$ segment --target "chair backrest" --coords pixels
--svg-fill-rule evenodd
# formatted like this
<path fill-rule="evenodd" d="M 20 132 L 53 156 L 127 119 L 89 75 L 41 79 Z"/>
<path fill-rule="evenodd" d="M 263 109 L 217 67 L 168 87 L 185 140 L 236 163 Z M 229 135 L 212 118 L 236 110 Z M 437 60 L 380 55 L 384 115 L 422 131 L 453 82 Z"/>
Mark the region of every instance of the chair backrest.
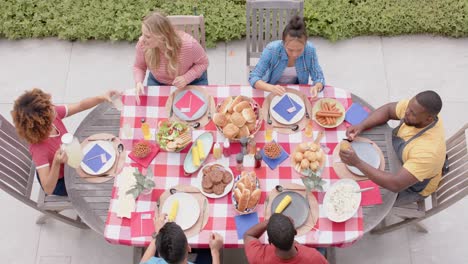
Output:
<path fill-rule="evenodd" d="M 282 39 L 282 32 L 292 16 L 296 15 L 303 16 L 304 3 L 303 0 L 275 0 L 271 1 L 247 0 L 246 5 L 246 28 L 247 50 L 247 66 L 252 68 L 253 64 L 251 61 L 252 57 L 257 59 L 260 57 L 263 50 L 268 43 L 275 40 Z"/>
<path fill-rule="evenodd" d="M 204 19 L 203 15 L 197 16 L 179 15 L 181 16 L 168 16 L 168 18 L 174 27 L 179 30 L 183 31 L 193 36 L 197 40 L 198 40 L 203 48 L 206 49 L 205 36 L 205 28 Z"/>
<path fill-rule="evenodd" d="M 468 195 L 468 150 L 467 146 L 468 138 L 468 124 L 465 124 L 462 128 L 446 141 L 449 168 L 449 172 L 442 176 L 438 189 L 432 195 L 432 208 L 427 213 L 432 215 L 448 207 L 458 201 L 462 199 Z"/>
<path fill-rule="evenodd" d="M 15 127 L 11 124 L 0 114 L 0 188 L 21 201 L 27 203 L 29 202 L 33 183 L 34 182 L 35 168 L 26 142 L 20 139 L 17 134 Z"/>

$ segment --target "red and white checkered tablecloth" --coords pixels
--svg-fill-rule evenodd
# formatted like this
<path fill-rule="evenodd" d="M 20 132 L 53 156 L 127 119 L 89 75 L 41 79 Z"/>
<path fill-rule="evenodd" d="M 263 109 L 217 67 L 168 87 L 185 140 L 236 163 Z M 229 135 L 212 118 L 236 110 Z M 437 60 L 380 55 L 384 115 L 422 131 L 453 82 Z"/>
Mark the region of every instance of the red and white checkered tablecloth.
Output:
<path fill-rule="evenodd" d="M 165 108 L 166 100 L 175 87 L 149 87 L 141 98 L 141 105 L 136 105 L 133 90 L 128 90 L 123 98 L 124 105 L 121 117 L 121 127 L 128 122 L 134 135 L 128 139 L 121 128 L 120 137 L 126 150 L 130 150 L 134 142 L 143 138 L 140 126 L 140 121 L 143 116 L 151 126 L 152 135 L 154 134 L 157 121 L 168 118 L 168 113 Z M 147 195 L 142 195 L 137 199 L 135 212 L 144 212 L 157 209 L 156 202 L 161 194 L 167 189 L 179 184 L 192 185 L 197 186 L 197 173 L 191 176 L 184 176 L 183 164 L 188 148 L 181 153 L 170 153 L 161 151 L 151 163 L 156 186 L 152 193 Z M 319 203 L 319 218 L 314 229 L 305 235 L 296 237 L 297 242 L 312 246 L 345 246 L 351 244 L 363 235 L 363 221 L 362 208 L 349 220 L 343 223 L 334 223 L 324 216 L 322 204 L 324 193 L 313 193 Z M 210 214 L 207 225 L 201 233 L 188 239 L 189 243 L 194 247 L 208 247 L 209 236 L 210 232 L 219 232 L 224 238 L 225 247 L 243 247 L 243 240 L 237 236 L 236 226 L 234 218 L 237 214 L 232 206 L 231 195 L 216 199 L 208 198 Z M 114 185 L 104 235 L 109 243 L 137 246 L 146 246 L 151 242 L 151 237 L 132 237 L 130 230 L 130 219 L 116 217 L 116 206 L 119 182 L 117 175 Z M 302 184 L 300 176 L 291 166 L 289 157 L 276 170 L 271 170 L 266 164 L 262 163 L 262 167 L 258 169 L 246 166 L 250 170 L 255 170 L 260 182 L 263 193 L 256 211 L 263 222 L 264 208 L 264 202 L 267 193 L 277 185 L 292 182 Z M 326 133 L 321 142 L 322 147 L 328 154 L 322 176 L 327 182 L 325 188 L 339 179 L 331 165 L 332 160 L 331 153 L 339 141 L 345 137 L 346 124 L 344 123 L 335 129 L 325 129 Z M 252 98 L 262 105 L 267 93 L 247 86 L 232 85 L 226 86 L 219 85 L 215 86 L 205 86 L 209 94 L 213 96 L 217 104 L 229 96 L 241 94 Z M 289 154 L 299 143 L 311 140 L 300 132 L 292 134 L 277 134 L 276 139 Z M 347 109 L 352 103 L 350 93 L 338 88 L 327 86 L 323 93 L 319 93 L 319 97 L 329 97 L 338 99 Z M 193 139 L 205 131 L 212 131 L 216 142 L 223 139 L 222 133 L 218 132 L 212 121 L 206 126 L 193 133 Z M 265 142 L 264 137 L 264 124 L 255 137 L 258 146 L 262 147 Z M 310 86 L 289 85 L 288 88 L 299 89 L 308 95 Z M 231 143 L 232 153 L 240 153 L 240 143 Z M 234 154 L 229 159 L 230 168 L 236 173 Z M 318 125 L 314 124 L 314 139 L 320 129 Z M 127 156 L 126 166 L 135 166 Z M 215 161 L 211 154 L 206 162 Z M 266 234 L 261 239 L 267 244 Z"/>

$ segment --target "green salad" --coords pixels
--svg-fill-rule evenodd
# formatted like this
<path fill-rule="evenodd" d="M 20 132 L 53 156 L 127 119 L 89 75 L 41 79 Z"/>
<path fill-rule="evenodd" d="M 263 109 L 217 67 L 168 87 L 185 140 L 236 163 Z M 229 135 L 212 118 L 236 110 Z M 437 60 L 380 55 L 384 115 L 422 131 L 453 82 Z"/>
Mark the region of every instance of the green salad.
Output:
<path fill-rule="evenodd" d="M 159 144 L 162 148 L 166 149 L 168 141 L 169 142 L 171 142 L 181 135 L 187 132 L 188 128 L 187 124 L 180 122 L 162 121 L 159 126 L 159 130 L 156 136 L 156 138 Z"/>

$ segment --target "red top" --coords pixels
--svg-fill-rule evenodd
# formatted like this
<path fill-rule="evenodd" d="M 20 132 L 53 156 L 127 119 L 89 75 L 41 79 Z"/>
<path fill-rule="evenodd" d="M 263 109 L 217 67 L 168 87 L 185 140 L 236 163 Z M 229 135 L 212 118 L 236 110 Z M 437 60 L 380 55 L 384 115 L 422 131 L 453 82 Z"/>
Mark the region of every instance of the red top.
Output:
<path fill-rule="evenodd" d="M 275 253 L 275 249 L 276 249 L 274 245 L 266 245 L 262 244 L 259 240 L 253 240 L 248 243 L 244 248 L 249 264 L 259 264 L 263 263 L 274 264 L 278 263 L 299 264 L 303 263 L 320 264 L 327 264 L 328 262 L 323 255 L 314 248 L 310 248 L 297 243 L 294 245 L 297 250 L 297 254 L 294 258 L 286 260 L 280 259 Z"/>
<path fill-rule="evenodd" d="M 61 105 L 59 106 L 55 106 L 56 116 L 53 122 L 53 124 L 56 128 L 58 132 L 58 135 L 50 136 L 45 140 L 39 143 L 34 144 L 30 144 L 29 149 L 37 169 L 42 168 L 48 166 L 50 167 L 53 161 L 56 151 L 60 148 L 61 144 L 61 138 L 63 134 L 67 133 L 67 130 L 63 124 L 62 119 L 66 117 L 68 113 L 67 105 Z M 59 179 L 64 177 L 64 168 L 63 164 L 60 166 Z"/>

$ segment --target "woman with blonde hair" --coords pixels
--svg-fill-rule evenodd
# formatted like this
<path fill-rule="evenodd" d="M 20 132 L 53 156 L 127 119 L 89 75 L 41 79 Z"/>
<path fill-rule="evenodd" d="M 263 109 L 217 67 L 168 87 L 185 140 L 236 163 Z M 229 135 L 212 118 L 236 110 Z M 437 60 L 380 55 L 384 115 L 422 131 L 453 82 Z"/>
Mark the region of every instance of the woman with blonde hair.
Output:
<path fill-rule="evenodd" d="M 100 96 L 85 99 L 77 103 L 65 105 L 56 105 L 52 103 L 50 95 L 37 88 L 35 88 L 19 96 L 14 103 L 12 114 L 13 119 L 18 135 L 29 143 L 29 150 L 36 167 L 39 182 L 45 193 L 50 194 L 65 196 L 67 195 L 64 180 L 64 168 L 63 163 L 67 162 L 67 156 L 65 152 L 60 149 L 62 135 L 68 132 L 63 123 L 62 119 L 93 107 L 104 101 L 110 101 L 112 96 L 119 94 L 117 91 L 109 91 Z"/>
<path fill-rule="evenodd" d="M 180 89 L 188 85 L 208 85 L 207 74 L 208 58 L 202 46 L 190 35 L 182 31 L 176 31 L 167 17 L 158 12 L 154 12 L 144 17 L 142 25 L 142 34 L 136 46 L 136 56 L 134 64 L 134 79 L 136 86 L 137 95 L 143 91 L 143 83 L 147 68 L 150 72 L 147 81 L 147 86 L 172 85 Z"/>

